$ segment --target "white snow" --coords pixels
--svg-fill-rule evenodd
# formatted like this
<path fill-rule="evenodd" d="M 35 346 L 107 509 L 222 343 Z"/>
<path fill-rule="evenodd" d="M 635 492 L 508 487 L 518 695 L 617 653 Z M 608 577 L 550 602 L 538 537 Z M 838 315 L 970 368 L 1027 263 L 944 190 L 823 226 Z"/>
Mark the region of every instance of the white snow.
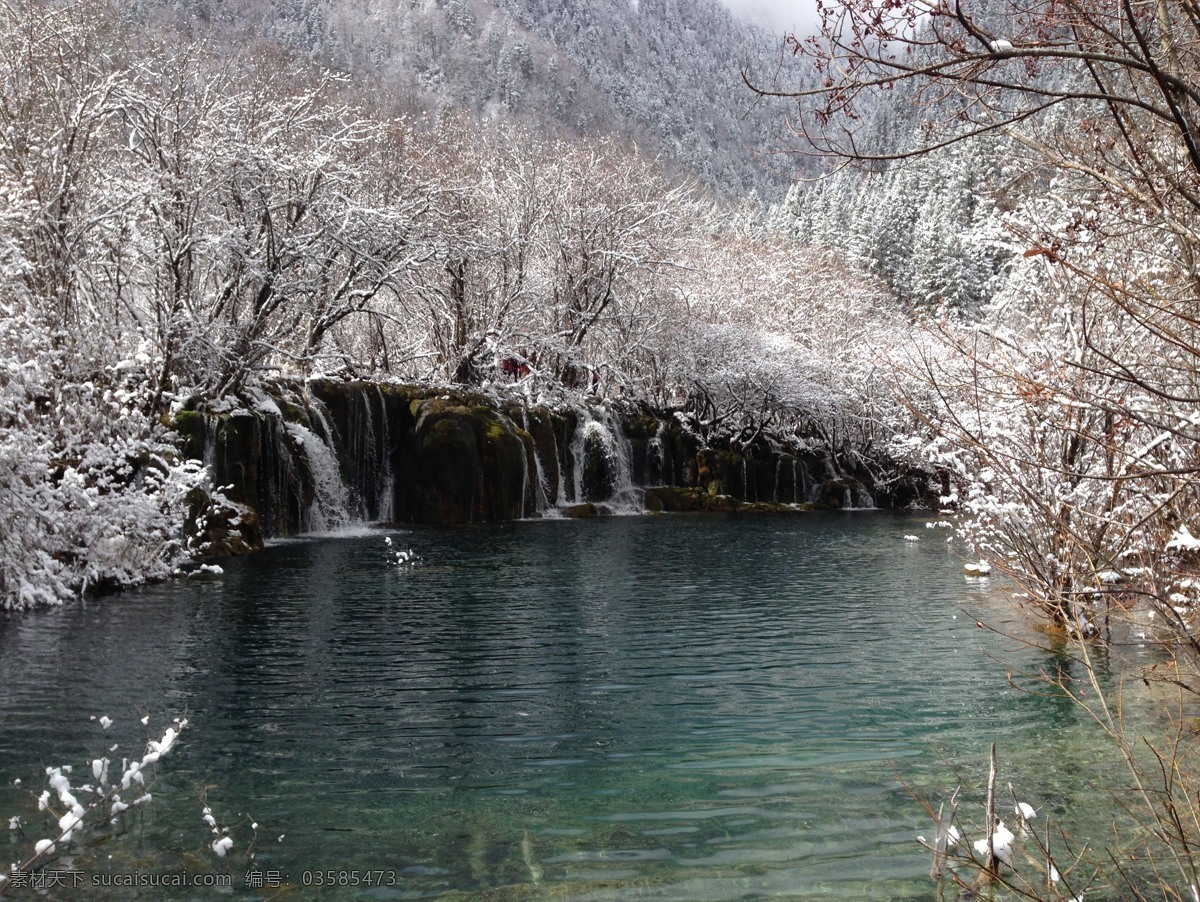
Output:
<path fill-rule="evenodd" d="M 1011 866 L 1011 849 L 1015 836 L 1001 820 L 997 826 L 992 836 L 992 843 L 993 851 L 997 859 Z M 988 850 L 988 842 L 986 838 L 976 841 L 973 845 L 977 853 L 981 855 L 986 855 Z"/>
<path fill-rule="evenodd" d="M 1200 540 L 1193 536 L 1186 524 L 1183 524 L 1174 532 L 1171 538 L 1166 544 L 1166 549 L 1187 552 L 1191 552 L 1200 550 Z"/>

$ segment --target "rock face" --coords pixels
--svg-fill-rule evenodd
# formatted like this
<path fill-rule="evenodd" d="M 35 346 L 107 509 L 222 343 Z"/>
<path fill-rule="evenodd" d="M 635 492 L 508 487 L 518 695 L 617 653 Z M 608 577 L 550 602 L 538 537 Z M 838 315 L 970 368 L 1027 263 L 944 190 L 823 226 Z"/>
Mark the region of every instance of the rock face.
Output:
<path fill-rule="evenodd" d="M 620 411 L 598 405 L 559 410 L 496 401 L 481 394 L 359 382 L 315 381 L 277 386 L 274 403 L 224 412 L 187 410 L 175 420 L 187 454 L 204 460 L 227 498 L 248 512 L 241 524 L 254 524 L 267 538 L 323 529 L 361 520 L 435 524 L 494 522 L 544 515 L 591 516 L 617 510 L 687 511 L 907 505 L 924 492 L 918 473 L 884 488 L 864 472 L 843 472 L 824 454 L 780 446 L 762 437 L 747 448 L 707 447 L 675 417 L 639 409 Z"/>
<path fill-rule="evenodd" d="M 534 461 L 536 452 L 531 435 L 498 410 L 467 399 L 432 398 L 412 402 L 413 426 L 403 437 L 399 468 L 405 477 L 397 483 L 396 520 L 410 522 L 446 524 L 519 519 L 537 508 L 532 489 L 537 479 Z"/>

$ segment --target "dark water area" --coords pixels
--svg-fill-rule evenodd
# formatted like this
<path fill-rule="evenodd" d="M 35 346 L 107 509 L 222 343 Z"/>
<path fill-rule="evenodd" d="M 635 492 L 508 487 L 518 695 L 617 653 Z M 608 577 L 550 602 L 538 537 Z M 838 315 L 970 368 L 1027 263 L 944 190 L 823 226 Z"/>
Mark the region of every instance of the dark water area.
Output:
<path fill-rule="evenodd" d="M 964 579 L 960 552 L 923 521 L 874 512 L 777 516 L 637 517 L 446 529 L 382 529 L 283 543 L 226 566 L 226 574 L 0 620 L 0 779 L 1 814 L 38 822 L 31 800 L 44 786 L 43 767 L 139 752 L 177 715 L 190 719 L 178 746 L 161 763 L 140 827 L 76 851 L 66 862 L 87 875 L 136 869 L 232 875 L 230 890 L 171 889 L 171 898 L 273 898 L 280 889 L 246 885 L 246 851 L 258 825 L 254 865 L 303 897 L 570 899 L 930 898 L 929 859 L 914 838 L 931 826 L 903 783 L 939 797 L 952 791 L 960 774 L 982 785 L 988 743 L 998 741 L 1009 779 L 1038 806 L 1068 817 L 1098 798 L 1096 733 L 1071 703 L 1010 687 L 1005 669 L 1059 667 L 1063 662 L 976 627 L 975 616 L 1019 632 L 1029 625 L 996 582 Z M 211 854 L 202 798 L 236 841 L 227 860 Z M 393 549 L 412 547 L 421 561 L 397 567 Z M 115 721 L 107 732 L 89 718 L 103 715 Z"/>

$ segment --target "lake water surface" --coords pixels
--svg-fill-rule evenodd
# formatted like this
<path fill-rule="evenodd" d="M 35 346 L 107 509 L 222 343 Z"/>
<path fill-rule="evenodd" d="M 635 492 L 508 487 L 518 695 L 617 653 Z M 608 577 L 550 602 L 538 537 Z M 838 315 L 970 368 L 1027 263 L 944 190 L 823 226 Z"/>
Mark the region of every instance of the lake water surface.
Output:
<path fill-rule="evenodd" d="M 802 899 L 930 898 L 927 854 L 914 840 L 931 826 L 900 780 L 941 799 L 957 785 L 955 769 L 981 791 L 988 743 L 999 741 L 1004 775 L 1045 812 L 1069 817 L 1097 800 L 1094 733 L 1068 701 L 1015 691 L 1005 679 L 1006 664 L 1035 669 L 1062 663 L 977 628 L 975 618 L 1020 632 L 1028 625 L 995 582 L 964 579 L 960 552 L 921 520 L 871 513 L 770 516 L 640 517 L 449 529 L 363 530 L 355 536 L 286 542 L 226 566 L 226 574 L 0 620 L 0 778 L 24 782 L 0 791 L 0 814 L 37 821 L 27 788 L 41 792 L 44 765 L 85 764 L 115 743 L 134 755 L 180 713 L 191 721 L 177 748 L 163 760 L 142 825 L 114 842 L 97 843 L 66 862 L 84 872 L 150 869 L 231 873 L 233 896 L 272 898 L 272 888 L 246 888 L 244 855 L 257 821 L 256 867 L 310 897 L 319 872 L 381 873 L 387 886 L 324 888 L 321 894 L 351 898 Z M 236 848 L 224 862 L 208 852 L 201 797 L 232 831 Z M 384 537 L 421 556 L 416 567 L 395 567 Z M 102 714 L 115 721 L 107 733 L 88 718 Z M 171 898 L 207 897 L 193 889 L 172 891 Z"/>

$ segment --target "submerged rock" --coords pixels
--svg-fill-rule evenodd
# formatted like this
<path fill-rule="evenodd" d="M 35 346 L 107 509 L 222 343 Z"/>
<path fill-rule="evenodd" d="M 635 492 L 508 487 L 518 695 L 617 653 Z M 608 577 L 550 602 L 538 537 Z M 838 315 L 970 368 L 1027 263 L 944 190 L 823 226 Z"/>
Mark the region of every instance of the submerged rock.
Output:
<path fill-rule="evenodd" d="M 562 510 L 563 515 L 570 519 L 587 519 L 594 518 L 601 515 L 601 509 L 594 503 L 590 502 L 586 502 L 581 504 L 570 505 Z"/>

